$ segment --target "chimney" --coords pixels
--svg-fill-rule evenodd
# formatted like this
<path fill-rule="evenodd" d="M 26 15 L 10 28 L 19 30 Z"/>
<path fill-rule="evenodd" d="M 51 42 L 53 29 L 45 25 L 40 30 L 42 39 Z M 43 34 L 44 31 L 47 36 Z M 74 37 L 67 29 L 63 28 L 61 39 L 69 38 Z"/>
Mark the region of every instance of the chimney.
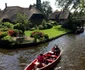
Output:
<path fill-rule="evenodd" d="M 7 3 L 5 3 L 5 8 L 7 8 Z"/>
<path fill-rule="evenodd" d="M 30 11 L 33 6 L 31 5 L 30 5 L 29 8 Z"/>

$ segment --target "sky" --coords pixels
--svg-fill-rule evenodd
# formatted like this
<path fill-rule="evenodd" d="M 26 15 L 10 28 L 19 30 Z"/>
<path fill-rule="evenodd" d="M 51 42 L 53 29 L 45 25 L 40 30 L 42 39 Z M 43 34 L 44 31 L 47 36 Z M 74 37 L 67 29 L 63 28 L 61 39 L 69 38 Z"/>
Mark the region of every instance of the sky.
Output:
<path fill-rule="evenodd" d="M 5 3 L 7 3 L 7 6 L 15 6 L 26 7 L 24 8 L 29 7 L 30 4 L 32 4 L 36 3 L 36 0 L 0 0 L 0 8 L 2 11 L 5 7 Z M 41 0 L 41 2 L 45 1 L 49 1 L 51 6 L 54 12 L 56 9 L 57 9 L 55 4 L 55 0 Z"/>

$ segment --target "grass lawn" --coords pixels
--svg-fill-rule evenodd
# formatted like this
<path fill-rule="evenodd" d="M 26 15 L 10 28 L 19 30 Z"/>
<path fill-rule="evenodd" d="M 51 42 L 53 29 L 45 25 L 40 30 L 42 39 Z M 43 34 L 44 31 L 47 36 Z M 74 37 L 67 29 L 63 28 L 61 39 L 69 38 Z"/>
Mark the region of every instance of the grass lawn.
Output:
<path fill-rule="evenodd" d="M 66 33 L 70 31 L 71 30 L 67 30 L 63 28 L 62 29 L 60 25 L 56 26 L 54 26 L 54 27 L 50 29 L 40 30 L 29 31 L 25 31 L 25 35 L 28 36 L 30 36 L 31 33 L 35 31 L 43 32 L 44 34 L 48 34 L 50 39 L 51 38 L 52 38 Z"/>

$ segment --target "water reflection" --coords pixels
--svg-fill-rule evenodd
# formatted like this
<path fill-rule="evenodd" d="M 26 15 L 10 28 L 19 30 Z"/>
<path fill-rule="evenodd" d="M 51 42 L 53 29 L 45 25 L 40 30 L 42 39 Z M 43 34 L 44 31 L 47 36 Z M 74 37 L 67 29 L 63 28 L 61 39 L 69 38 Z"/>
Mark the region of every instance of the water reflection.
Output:
<path fill-rule="evenodd" d="M 0 49 L 0 70 L 24 70 L 24 69 L 26 66 L 28 64 L 37 57 L 38 54 L 47 52 L 48 50 L 52 50 L 51 49 L 54 45 L 55 44 L 59 45 L 59 47 L 62 51 L 63 52 L 62 55 L 61 59 L 59 63 L 60 64 L 57 64 L 53 70 L 85 70 L 85 33 L 84 33 L 77 35 L 69 34 L 61 37 L 50 42 L 37 46 L 30 47 L 30 46 L 27 48 L 23 48 L 14 50 L 10 50 Z"/>

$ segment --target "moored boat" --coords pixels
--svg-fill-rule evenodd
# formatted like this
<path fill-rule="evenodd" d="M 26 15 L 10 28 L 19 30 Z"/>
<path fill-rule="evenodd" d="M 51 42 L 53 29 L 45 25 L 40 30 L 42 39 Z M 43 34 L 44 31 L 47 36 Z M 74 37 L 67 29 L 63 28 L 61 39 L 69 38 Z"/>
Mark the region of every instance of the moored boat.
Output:
<path fill-rule="evenodd" d="M 37 58 L 29 64 L 27 66 L 24 70 L 49 70 L 53 68 L 59 61 L 61 57 L 61 50 L 59 49 L 60 52 L 56 55 L 55 53 L 54 55 L 52 51 L 49 51 L 43 55 L 46 57 L 49 53 L 50 54 L 50 58 L 46 59 L 48 60 L 48 63 L 41 67 L 37 67 L 37 66 L 39 63 L 37 59 Z"/>
<path fill-rule="evenodd" d="M 84 28 L 79 28 L 74 31 L 76 32 L 74 33 L 79 34 L 84 32 Z"/>

